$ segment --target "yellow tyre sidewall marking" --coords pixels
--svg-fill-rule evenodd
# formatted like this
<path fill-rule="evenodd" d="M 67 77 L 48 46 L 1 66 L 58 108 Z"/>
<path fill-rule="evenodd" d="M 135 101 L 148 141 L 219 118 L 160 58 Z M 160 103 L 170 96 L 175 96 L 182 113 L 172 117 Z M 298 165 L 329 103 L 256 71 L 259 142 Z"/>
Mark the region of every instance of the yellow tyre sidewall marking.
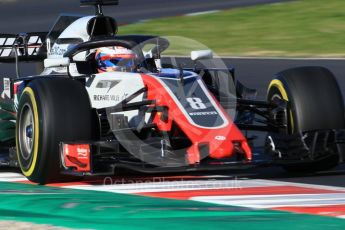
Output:
<path fill-rule="evenodd" d="M 276 79 L 272 80 L 268 88 L 269 90 L 273 87 L 276 87 L 281 94 L 284 100 L 289 101 L 288 95 L 284 87 L 282 82 L 280 80 Z M 292 133 L 294 130 L 294 122 L 292 112 L 290 109 L 290 115 L 291 129 Z"/>
<path fill-rule="evenodd" d="M 37 104 L 33 90 L 29 87 L 26 87 L 22 95 L 27 94 L 30 98 L 32 106 L 34 119 L 34 140 L 33 157 L 32 162 L 29 168 L 30 169 L 25 170 L 22 165 L 20 160 L 17 161 L 19 161 L 20 167 L 22 171 L 23 174 L 27 177 L 31 176 L 33 173 L 35 169 L 37 161 L 38 153 L 39 133 L 39 128 L 38 109 Z M 19 155 L 20 155 L 19 151 L 19 147 L 18 132 L 16 136 L 17 156 L 19 160 Z"/>

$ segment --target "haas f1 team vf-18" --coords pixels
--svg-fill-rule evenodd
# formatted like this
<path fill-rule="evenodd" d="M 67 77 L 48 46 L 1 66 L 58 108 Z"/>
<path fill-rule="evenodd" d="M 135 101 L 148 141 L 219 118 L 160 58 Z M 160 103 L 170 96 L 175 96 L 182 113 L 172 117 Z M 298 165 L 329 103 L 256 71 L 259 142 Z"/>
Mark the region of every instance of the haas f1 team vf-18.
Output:
<path fill-rule="evenodd" d="M 81 5 L 94 5 L 97 11 L 95 16 L 61 15 L 48 33 L 25 33 L 16 35 L 0 34 L 0 62 L 14 62 L 18 68 L 18 62 L 44 62 L 44 70 L 40 75 L 14 78 L 4 78 L 4 89 L 0 103 L 0 123 L 1 165 L 20 167 L 23 174 L 31 181 L 42 184 L 61 181 L 86 175 L 113 175 L 116 168 L 123 168 L 143 173 L 204 171 L 237 169 L 270 164 L 280 165 L 290 172 L 308 172 L 324 170 L 334 167 L 342 161 L 344 118 L 344 105 L 340 89 L 333 74 L 323 67 L 302 67 L 285 70 L 275 75 L 268 88 L 266 101 L 255 100 L 256 90 L 247 88 L 235 79 L 234 68 L 202 68 L 198 63 L 212 60 L 212 52 L 208 50 L 191 51 L 191 62 L 196 64 L 188 68 L 183 64 L 162 64 L 163 54 L 169 47 L 169 40 L 163 37 L 138 35 L 118 35 L 116 20 L 102 14 L 102 5 L 118 4 L 113 0 L 81 0 Z M 114 71 L 99 71 L 96 51 L 105 47 L 123 48 L 122 59 L 133 58 Z M 254 138 L 248 135 L 248 131 L 267 132 L 264 148 L 259 149 L 253 148 Z M 100 56 L 100 62 L 108 56 Z"/>

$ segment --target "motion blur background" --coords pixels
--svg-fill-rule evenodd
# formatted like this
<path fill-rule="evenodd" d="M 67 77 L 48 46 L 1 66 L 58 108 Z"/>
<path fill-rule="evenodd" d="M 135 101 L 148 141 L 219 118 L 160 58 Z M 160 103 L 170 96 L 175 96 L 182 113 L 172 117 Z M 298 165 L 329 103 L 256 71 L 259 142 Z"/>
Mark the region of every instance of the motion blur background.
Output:
<path fill-rule="evenodd" d="M 106 7 L 104 10 L 105 14 L 115 17 L 121 25 L 136 22 L 140 20 L 173 16 L 196 12 L 234 8 L 235 7 L 251 6 L 259 4 L 267 3 L 284 2 L 277 0 L 214 0 L 210 1 L 202 0 L 120 0 L 120 5 L 116 7 Z M 50 0 L 46 1 L 38 0 L 0 0 L 0 19 L 1 17 L 0 31 L 6 33 L 16 33 L 19 31 L 37 30 L 46 31 L 54 22 L 58 14 L 62 13 L 85 14 L 92 14 L 94 10 L 89 8 L 80 8 L 79 0 Z"/>
<path fill-rule="evenodd" d="M 120 25 L 119 34 L 152 34 L 170 36 L 181 36 L 193 39 L 213 49 L 216 53 L 225 57 L 236 57 L 224 59 L 227 65 L 235 66 L 237 75 L 246 85 L 259 89 L 259 97 L 264 98 L 268 82 L 275 73 L 287 68 L 304 65 L 321 65 L 331 69 L 338 79 L 344 92 L 345 89 L 345 79 L 342 59 L 345 55 L 344 43 L 345 39 L 345 0 L 298 0 L 294 1 L 274 0 L 147 0 L 120 0 L 120 5 L 116 7 L 105 7 L 105 14 L 115 17 Z M 87 14 L 93 14 L 94 9 L 88 7 L 80 8 L 78 0 L 43 1 L 39 0 L 1 0 L 0 5 L 0 33 L 13 33 L 37 31 L 49 31 L 60 13 Z M 14 65 L 0 64 L 0 77 L 15 77 Z M 22 75 L 37 73 L 35 66 L 28 64 L 21 64 Z M 327 60 L 322 59 L 294 60 L 286 59 L 287 57 L 300 58 L 327 58 Z M 266 57 L 281 57 L 273 59 Z"/>

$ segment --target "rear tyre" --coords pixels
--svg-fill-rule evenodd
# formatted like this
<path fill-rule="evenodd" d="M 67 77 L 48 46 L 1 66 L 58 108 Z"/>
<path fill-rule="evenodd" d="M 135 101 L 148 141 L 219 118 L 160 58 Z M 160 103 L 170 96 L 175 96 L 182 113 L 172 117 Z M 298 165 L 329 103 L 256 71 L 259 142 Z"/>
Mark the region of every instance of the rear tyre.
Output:
<path fill-rule="evenodd" d="M 59 143 L 63 141 L 70 141 L 91 140 L 94 138 L 93 133 L 93 117 L 88 95 L 83 85 L 79 82 L 65 78 L 47 78 L 34 80 L 26 86 L 21 95 L 18 110 L 16 133 L 16 138 L 17 154 L 20 167 L 23 173 L 30 181 L 42 184 L 54 182 L 60 182 L 72 179 L 61 174 L 59 147 Z"/>
<path fill-rule="evenodd" d="M 344 104 L 340 89 L 334 76 L 329 70 L 322 67 L 301 67 L 291 69 L 278 73 L 269 86 L 267 98 L 269 102 L 277 98 L 288 101 L 287 122 L 287 134 L 268 133 L 275 145 L 275 151 L 272 151 L 272 145 L 266 145 L 269 152 L 273 152 L 278 159 L 287 163 L 283 166 L 286 171 L 295 173 L 320 171 L 330 169 L 338 165 L 339 161 L 339 154 L 338 149 L 335 143 L 337 130 L 344 128 Z M 288 164 L 289 161 L 294 163 Z M 295 162 L 301 161 L 300 164 Z M 276 154 L 279 153 L 279 158 Z"/>

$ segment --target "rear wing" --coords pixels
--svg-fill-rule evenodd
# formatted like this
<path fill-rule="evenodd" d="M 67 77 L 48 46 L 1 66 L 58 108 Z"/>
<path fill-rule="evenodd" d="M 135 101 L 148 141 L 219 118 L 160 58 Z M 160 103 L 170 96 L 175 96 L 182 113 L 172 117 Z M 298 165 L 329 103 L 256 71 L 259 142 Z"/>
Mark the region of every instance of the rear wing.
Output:
<path fill-rule="evenodd" d="M 34 32 L 30 33 L 25 33 L 16 35 L 10 34 L 0 34 L 0 63 L 11 63 L 16 61 L 16 55 L 19 61 L 28 61 L 26 62 L 35 61 L 42 61 L 46 58 L 47 52 L 45 41 L 48 33 L 44 32 Z"/>

